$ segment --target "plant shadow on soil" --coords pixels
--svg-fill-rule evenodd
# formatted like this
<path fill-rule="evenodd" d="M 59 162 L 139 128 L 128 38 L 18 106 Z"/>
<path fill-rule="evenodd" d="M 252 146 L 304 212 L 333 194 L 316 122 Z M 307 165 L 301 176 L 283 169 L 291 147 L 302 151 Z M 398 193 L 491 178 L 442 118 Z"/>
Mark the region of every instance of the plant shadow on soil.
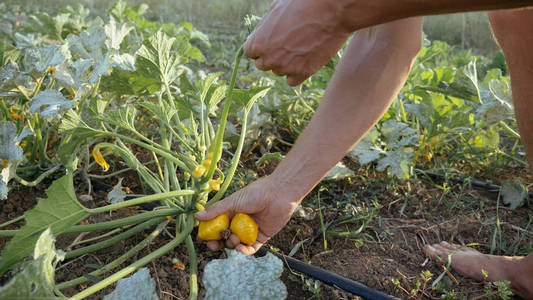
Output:
<path fill-rule="evenodd" d="M 307 239 L 313 243 L 302 243 L 294 258 L 310 263 L 401 299 L 410 297 L 395 286 L 392 279 L 397 279 L 406 290 L 410 291 L 422 272 L 428 270 L 433 274 L 432 281 L 443 271 L 422 254 L 423 244 L 444 241 L 460 244 L 479 243 L 477 250 L 489 253 L 495 225 L 497 195 L 466 186 L 453 185 L 445 192 L 423 181 L 386 183 L 380 173 L 369 177 L 367 171 L 364 176 L 324 184 L 329 192 L 318 194 L 318 187 L 307 198 L 310 213 L 303 218 L 296 213 L 284 229 L 269 241 L 267 246 L 286 255 L 300 242 Z M 156 289 L 161 299 L 188 299 L 188 262 L 185 245 L 180 246 L 147 266 L 156 282 Z M 500 206 L 501 232 L 503 243 L 496 248 L 506 255 L 524 255 L 533 248 L 531 225 L 533 218 L 531 208 L 522 208 L 512 211 Z M 381 209 L 360 234 L 349 237 L 327 236 L 327 249 L 324 249 L 318 206 L 314 205 L 317 195 L 321 198 L 321 212 L 326 223 L 343 217 L 348 206 L 366 206 L 371 198 L 378 201 Z M 111 261 L 142 240 L 150 231 L 146 231 L 111 247 L 62 263 L 56 273 L 56 281 L 61 282 L 72 279 L 90 272 L 93 265 L 103 265 Z M 313 290 L 313 282 L 306 277 L 285 268 L 282 277 L 289 294 L 288 299 L 361 299 L 353 294 L 321 283 L 318 289 Z M 45 197 L 44 184 L 38 188 L 12 188 L 7 201 L 0 201 L 0 223 L 5 222 L 34 207 L 37 197 Z M 442 278 L 441 285 L 446 285 L 445 291 L 452 291 L 469 299 L 484 296 L 483 284 L 462 277 L 452 272 L 459 282 L 455 284 L 447 275 Z M 209 260 L 225 257 L 223 252 L 209 252 L 204 244 L 197 243 L 201 299 L 205 293 L 201 281 L 202 271 Z M 100 215 L 85 221 L 87 223 L 108 220 L 138 213 L 140 208 L 127 208 L 111 214 Z M 130 263 L 169 241 L 171 235 L 163 233 L 148 247 L 126 263 Z M 135 173 L 125 173 L 123 185 L 139 193 L 139 183 Z M 356 231 L 362 224 L 354 222 L 327 229 L 343 232 Z M 78 235 L 59 236 L 57 243 L 57 248 L 66 249 Z M 428 289 L 418 299 L 440 299 L 444 292 Z M 83 204 L 92 207 L 104 201 L 107 193 L 95 190 L 93 202 Z M 91 284 L 87 283 L 64 291 L 66 295 L 71 295 Z M 89 299 L 99 299 L 114 288 L 109 287 Z M 256 168 L 257 175 L 261 176 L 270 171 Z M 185 267 L 173 269 L 176 259 Z M 22 225 L 18 223 L 2 229 L 16 229 Z M 0 249 L 9 239 L 0 237 Z M 77 186 L 80 193 L 85 189 L 81 182 Z M 531 176 L 527 175 L 526 180 L 531 181 Z M 171 223 L 169 233 L 174 229 Z"/>

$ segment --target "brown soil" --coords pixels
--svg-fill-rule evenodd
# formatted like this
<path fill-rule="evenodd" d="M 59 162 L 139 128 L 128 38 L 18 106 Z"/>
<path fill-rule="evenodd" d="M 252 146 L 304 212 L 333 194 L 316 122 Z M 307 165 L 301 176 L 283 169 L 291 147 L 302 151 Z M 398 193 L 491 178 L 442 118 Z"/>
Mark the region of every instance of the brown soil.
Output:
<path fill-rule="evenodd" d="M 410 291 L 423 271 L 429 270 L 433 275 L 428 285 L 444 271 L 431 262 L 427 261 L 421 250 L 424 244 L 443 240 L 461 244 L 477 242 L 479 251 L 489 252 L 497 213 L 501 221 L 501 233 L 503 244 L 495 250 L 502 249 L 506 255 L 524 254 L 532 249 L 532 226 L 533 214 L 530 206 L 512 211 L 502 207 L 496 210 L 497 195 L 463 185 L 455 185 L 444 191 L 422 181 L 392 183 L 380 179 L 380 175 L 368 172 L 357 179 L 322 184 L 328 189 L 320 192 L 321 206 L 325 224 L 343 217 L 352 209 L 364 210 L 371 207 L 374 199 L 382 206 L 379 212 L 360 234 L 349 237 L 327 236 L 327 248 L 325 248 L 317 206 L 318 188 L 308 196 L 308 204 L 312 207 L 305 218 L 295 215 L 284 229 L 268 243 L 268 247 L 287 255 L 299 242 L 308 239 L 296 253 L 294 257 L 402 299 L 409 299 L 408 295 L 393 284 L 393 279 L 397 279 L 405 290 Z M 148 265 L 155 280 L 160 299 L 188 299 L 188 261 L 185 246 L 180 246 L 170 253 Z M 114 259 L 144 238 L 149 230 L 114 246 L 61 264 L 56 273 L 56 281 L 61 282 L 89 273 L 93 264 L 102 265 Z M 355 296 L 338 288 L 320 284 L 319 292 L 314 294 L 310 290 L 315 284 L 309 278 L 285 268 L 282 279 L 286 285 L 289 293 L 288 299 L 310 299 L 319 296 L 323 299 L 360 299 Z M 43 187 L 37 188 L 12 188 L 7 201 L 0 201 L 0 224 L 22 214 L 35 205 L 37 197 L 44 197 Z M 483 285 L 457 275 L 452 272 L 458 282 L 454 283 L 451 276 L 444 276 L 441 282 L 447 285 L 447 290 L 470 299 L 484 296 Z M 201 279 L 203 268 L 211 259 L 225 257 L 223 252 L 212 253 L 202 244 L 196 244 L 199 263 L 201 297 L 203 293 Z M 87 220 L 92 222 L 112 219 L 138 213 L 139 208 L 131 208 Z M 339 232 L 356 231 L 362 224 L 361 219 L 344 224 L 332 226 L 327 229 Z M 161 246 L 171 238 L 162 233 L 148 248 L 138 254 L 138 258 Z M 415 299 L 440 299 L 443 293 L 428 287 L 422 296 L 419 292 Z M 101 205 L 106 193 L 101 191 L 94 191 L 94 200 L 83 204 L 88 206 Z M 132 174 L 127 174 L 123 184 L 134 189 L 139 189 L 138 179 Z M 59 237 L 57 248 L 66 248 L 78 235 Z M 67 296 L 90 285 L 86 283 L 75 288 L 64 291 Z M 184 270 L 173 269 L 173 258 L 184 264 Z M 80 195 L 86 189 L 83 183 L 77 183 L 77 188 Z M 90 299 L 100 299 L 109 289 L 95 295 Z M 269 171 L 268 168 L 256 170 L 259 176 Z M 0 249 L 9 239 L 0 237 Z M 17 229 L 22 224 L 16 224 L 2 229 Z M 172 223 L 168 232 L 175 232 Z"/>

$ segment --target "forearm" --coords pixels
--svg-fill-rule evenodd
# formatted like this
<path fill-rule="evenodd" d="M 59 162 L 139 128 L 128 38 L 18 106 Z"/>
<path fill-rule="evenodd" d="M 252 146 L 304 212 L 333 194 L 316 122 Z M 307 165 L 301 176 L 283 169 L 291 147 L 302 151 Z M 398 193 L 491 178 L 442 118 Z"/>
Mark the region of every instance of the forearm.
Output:
<path fill-rule="evenodd" d="M 421 44 L 421 18 L 413 18 L 374 27 L 358 32 L 351 42 L 341 60 L 318 109 L 308 126 L 300 136 L 291 150 L 271 176 L 282 189 L 291 194 L 291 198 L 300 201 L 380 118 L 403 85 L 408 74 L 413 60 Z"/>
<path fill-rule="evenodd" d="M 353 31 L 369 26 L 380 24 L 408 17 L 434 15 L 452 13 L 506 9 L 519 8 L 524 7 L 533 6 L 533 0 L 394 0 L 396 1 L 384 0 L 365 1 L 359 0 L 335 0 L 333 3 L 346 30 Z"/>

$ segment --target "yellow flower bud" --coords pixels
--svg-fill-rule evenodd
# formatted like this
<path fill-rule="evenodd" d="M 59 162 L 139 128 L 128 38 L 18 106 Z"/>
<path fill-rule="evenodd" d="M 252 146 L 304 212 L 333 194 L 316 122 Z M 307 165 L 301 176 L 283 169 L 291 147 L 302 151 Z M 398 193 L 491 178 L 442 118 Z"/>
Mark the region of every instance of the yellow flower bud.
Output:
<path fill-rule="evenodd" d="M 208 159 L 211 160 L 213 159 L 214 153 L 213 152 L 209 152 L 208 155 Z"/>
<path fill-rule="evenodd" d="M 206 196 L 200 200 L 199 199 L 199 203 L 202 203 L 200 204 L 205 205 L 207 202 L 207 196 Z"/>
<path fill-rule="evenodd" d="M 202 164 L 206 169 L 209 169 L 211 164 L 211 160 L 204 160 L 203 159 Z"/>
<path fill-rule="evenodd" d="M 200 177 L 205 173 L 206 169 L 203 165 L 197 165 L 197 166 L 194 171 L 193 170 L 192 176 L 196 178 Z"/>
<path fill-rule="evenodd" d="M 217 180 L 212 179 L 208 181 L 209 187 L 212 189 L 210 190 L 219 191 L 220 189 L 220 182 L 217 178 Z"/>
<path fill-rule="evenodd" d="M 109 168 L 109 165 L 105 160 L 102 154 L 99 149 L 100 148 L 95 148 L 92 150 L 92 154 L 95 160 L 95 162 L 103 168 L 104 172 L 107 172 Z"/>
<path fill-rule="evenodd" d="M 203 152 L 204 151 L 206 150 L 206 146 L 205 145 L 201 145 L 200 147 L 199 145 L 199 150 Z"/>
<path fill-rule="evenodd" d="M 206 209 L 205 208 L 202 204 L 198 203 L 197 202 L 195 206 L 198 211 L 202 211 Z"/>

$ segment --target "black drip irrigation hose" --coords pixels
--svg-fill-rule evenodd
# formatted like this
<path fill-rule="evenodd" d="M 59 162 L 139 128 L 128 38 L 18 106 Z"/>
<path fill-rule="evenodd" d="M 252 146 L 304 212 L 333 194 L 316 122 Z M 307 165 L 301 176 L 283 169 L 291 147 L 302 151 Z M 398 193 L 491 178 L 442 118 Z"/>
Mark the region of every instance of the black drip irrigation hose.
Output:
<path fill-rule="evenodd" d="M 269 252 L 277 256 L 283 261 L 285 266 L 291 269 L 305 274 L 321 281 L 329 285 L 342 289 L 365 299 L 374 300 L 384 300 L 399 299 L 390 296 L 384 293 L 371 288 L 365 285 L 326 270 L 303 262 L 288 256 L 287 256 L 274 252 L 263 247 L 260 248 L 256 254 L 258 256 L 264 256 Z"/>
<path fill-rule="evenodd" d="M 490 192 L 498 192 L 501 190 L 501 186 L 487 183 L 475 180 L 468 177 L 467 178 L 454 176 L 447 176 L 440 174 L 429 172 L 422 169 L 416 169 L 416 172 L 420 174 L 425 175 L 433 179 L 445 180 L 449 180 L 456 183 L 467 183 L 472 186 L 482 188 L 487 190 Z M 528 193 L 529 198 L 533 198 L 533 190 Z"/>

